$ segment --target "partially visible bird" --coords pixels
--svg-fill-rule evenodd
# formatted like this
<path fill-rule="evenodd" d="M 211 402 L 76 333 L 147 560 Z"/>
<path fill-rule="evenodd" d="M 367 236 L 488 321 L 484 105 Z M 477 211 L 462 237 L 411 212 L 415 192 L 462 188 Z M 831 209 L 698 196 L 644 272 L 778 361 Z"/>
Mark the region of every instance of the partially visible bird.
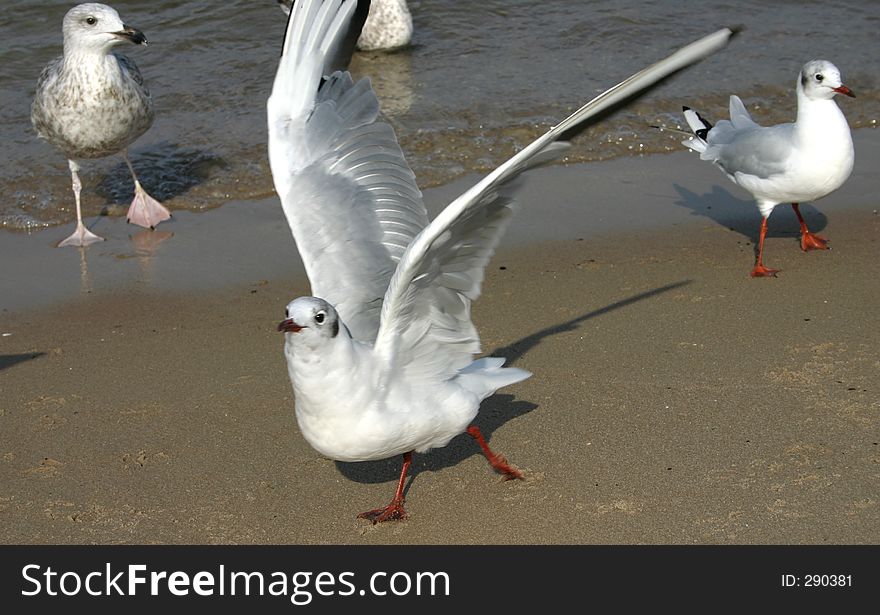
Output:
<path fill-rule="evenodd" d="M 369 13 L 357 42 L 357 48 L 364 51 L 385 50 L 397 49 L 408 45 L 411 41 L 413 30 L 412 18 L 406 0 L 372 0 L 370 4 Z M 288 15 L 295 0 L 277 0 L 283 11 Z"/>
<path fill-rule="evenodd" d="M 809 231 L 799 209 L 799 202 L 816 200 L 838 189 L 850 175 L 854 164 L 854 149 L 849 126 L 843 114 L 833 98 L 837 93 L 853 97 L 853 92 L 842 83 L 839 70 L 831 62 L 814 59 L 803 66 L 797 80 L 797 117 L 795 122 L 764 127 L 754 122 L 737 95 L 730 96 L 730 120 L 719 121 L 714 127 L 694 110 L 684 106 L 684 116 L 695 136 L 682 144 L 699 153 L 702 160 L 709 160 L 721 168 L 733 182 L 748 190 L 756 200 L 762 217 L 756 261 L 751 273 L 753 277 L 775 276 L 780 270 L 764 267 L 762 255 L 769 217 L 776 205 L 790 201 L 800 224 L 802 250 L 827 249 L 827 240 Z"/>
<path fill-rule="evenodd" d="M 68 159 L 76 205 L 77 227 L 73 234 L 61 242 L 59 246 L 85 246 L 103 239 L 90 231 L 83 225 L 80 198 L 81 185 L 77 160 L 107 157 L 121 151 L 134 181 L 135 195 L 127 214 L 128 221 L 146 227 L 152 227 L 171 216 L 170 212 L 142 189 L 127 153 L 127 147 L 144 133 L 153 123 L 154 114 L 151 96 L 134 61 L 113 50 L 120 44 L 148 44 L 142 31 L 124 24 L 114 8 L 98 3 L 79 4 L 69 10 L 63 20 L 64 53 L 46 66 L 39 79 L 30 117 L 38 136 L 59 148 Z"/>
<path fill-rule="evenodd" d="M 320 453 L 335 460 L 354 462 L 403 455 L 403 466 L 394 497 L 388 505 L 359 515 L 374 522 L 405 518 L 403 489 L 413 453 L 444 446 L 458 434 L 467 433 L 475 439 L 492 466 L 507 478 L 521 478 L 521 472 L 489 448 L 474 421 L 482 399 L 531 375 L 523 369 L 503 367 L 504 358 L 473 358 L 480 352 L 479 337 L 471 318 L 471 302 L 479 296 L 485 268 L 511 218 L 519 174 L 559 156 L 568 150 L 567 140 L 584 130 L 591 120 L 623 106 L 674 73 L 724 46 L 733 32 L 727 28 L 698 41 L 604 92 L 515 155 L 446 207 L 430 222 L 419 190 L 391 127 L 378 119 L 379 103 L 366 77 L 355 83 L 348 72 L 327 70 L 350 31 L 358 0 L 298 0 L 292 11 L 276 76 L 268 103 L 269 157 L 274 183 L 315 296 L 290 301 L 278 330 L 285 332 L 285 355 L 295 398 L 296 417 L 303 437 Z"/>

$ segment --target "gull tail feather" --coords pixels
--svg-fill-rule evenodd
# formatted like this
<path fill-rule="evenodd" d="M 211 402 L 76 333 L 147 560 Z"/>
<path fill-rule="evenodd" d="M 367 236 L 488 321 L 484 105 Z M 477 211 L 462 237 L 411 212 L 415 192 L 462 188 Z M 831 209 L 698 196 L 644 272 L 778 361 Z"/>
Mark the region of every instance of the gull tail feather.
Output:
<path fill-rule="evenodd" d="M 474 393 L 482 400 L 490 396 L 501 388 L 526 379 L 531 376 L 531 372 L 517 368 L 503 368 L 505 359 L 494 357 L 486 357 L 475 361 L 459 371 L 456 380 L 462 387 Z"/>

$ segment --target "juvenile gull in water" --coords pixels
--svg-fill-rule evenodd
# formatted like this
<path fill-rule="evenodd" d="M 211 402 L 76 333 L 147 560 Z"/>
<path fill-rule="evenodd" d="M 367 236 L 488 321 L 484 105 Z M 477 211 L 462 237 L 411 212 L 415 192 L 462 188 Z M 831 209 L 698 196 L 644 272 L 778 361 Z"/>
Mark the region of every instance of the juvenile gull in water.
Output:
<path fill-rule="evenodd" d="M 85 246 L 103 239 L 85 228 L 82 221 L 78 159 L 102 158 L 121 151 L 134 180 L 135 195 L 127 214 L 128 221 L 146 227 L 152 227 L 171 216 L 168 210 L 144 191 L 139 182 L 127 153 L 127 147 L 150 127 L 154 116 L 151 97 L 134 62 L 113 50 L 117 45 L 129 43 L 147 45 L 143 32 L 124 24 L 115 9 L 102 4 L 89 3 L 76 6 L 68 11 L 63 20 L 64 51 L 62 55 L 48 64 L 40 76 L 30 118 L 37 134 L 59 148 L 68 158 L 76 204 L 77 224 L 76 231 L 58 246 Z"/>
<path fill-rule="evenodd" d="M 285 354 L 295 397 L 295 412 L 302 436 L 320 453 L 335 460 L 354 462 L 403 455 L 403 467 L 394 498 L 389 505 L 360 515 L 375 522 L 405 518 L 403 490 L 412 454 L 447 445 L 453 437 L 466 432 L 475 439 L 494 468 L 510 479 L 523 474 L 489 449 L 474 421 L 481 401 L 501 388 L 531 375 L 522 369 L 503 367 L 504 358 L 473 358 L 480 351 L 477 331 L 471 320 L 471 302 L 479 296 L 485 268 L 510 219 L 518 176 L 525 170 L 558 157 L 568 150 L 567 140 L 675 72 L 725 45 L 732 32 L 726 28 L 685 48 L 606 91 L 526 147 L 446 207 L 430 222 L 420 192 L 391 127 L 378 119 L 379 104 L 367 78 L 354 83 L 348 72 L 327 70 L 349 33 L 349 19 L 356 13 L 355 0 L 297 0 L 290 17 L 283 50 L 268 105 L 269 157 L 274 182 L 315 296 L 292 300 L 278 329 L 285 332 Z"/>
<path fill-rule="evenodd" d="M 754 122 L 739 97 L 734 95 L 729 98 L 730 120 L 721 120 L 714 127 L 692 109 L 684 106 L 684 116 L 696 136 L 682 143 L 722 169 L 732 181 L 749 191 L 756 200 L 762 217 L 756 261 L 751 277 L 774 276 L 780 270 L 764 267 L 762 257 L 769 216 L 777 204 L 790 201 L 800 224 L 802 250 L 827 249 L 827 240 L 809 231 L 799 209 L 799 202 L 816 200 L 839 188 L 850 175 L 854 164 L 854 150 L 849 125 L 833 98 L 838 93 L 853 97 L 852 91 L 842 83 L 839 70 L 829 61 L 815 60 L 805 64 L 800 71 L 796 88 L 798 107 L 796 122 L 764 127 Z"/>
<path fill-rule="evenodd" d="M 413 30 L 412 18 L 406 0 L 371 0 L 368 15 L 357 41 L 357 49 L 367 51 L 396 49 L 410 44 Z M 286 14 L 290 13 L 290 8 L 295 0 L 277 0 Z"/>

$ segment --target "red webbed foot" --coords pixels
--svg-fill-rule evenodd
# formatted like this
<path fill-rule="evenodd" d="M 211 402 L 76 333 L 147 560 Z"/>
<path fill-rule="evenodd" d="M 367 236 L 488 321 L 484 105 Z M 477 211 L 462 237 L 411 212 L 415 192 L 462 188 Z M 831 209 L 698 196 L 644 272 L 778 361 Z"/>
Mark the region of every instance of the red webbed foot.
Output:
<path fill-rule="evenodd" d="M 404 500 L 393 499 L 390 504 L 385 507 L 364 512 L 359 514 L 358 518 L 369 520 L 374 524 L 387 521 L 396 520 L 403 520 L 407 518 L 407 514 L 404 508 Z"/>
<path fill-rule="evenodd" d="M 396 520 L 403 520 L 407 518 L 407 514 L 404 508 L 404 487 L 407 474 L 412 461 L 412 451 L 403 454 L 403 464 L 396 491 L 394 496 L 390 503 L 386 507 L 367 511 L 358 515 L 358 518 L 366 519 L 370 521 L 374 524 L 387 521 Z"/>
<path fill-rule="evenodd" d="M 768 268 L 761 264 L 757 264 L 750 273 L 751 277 L 777 277 L 776 274 L 782 270 L 776 269 L 772 269 Z"/>
<path fill-rule="evenodd" d="M 827 246 L 828 240 L 814 233 L 806 232 L 801 235 L 801 247 L 803 251 L 816 250 L 826 250 L 830 248 Z"/>

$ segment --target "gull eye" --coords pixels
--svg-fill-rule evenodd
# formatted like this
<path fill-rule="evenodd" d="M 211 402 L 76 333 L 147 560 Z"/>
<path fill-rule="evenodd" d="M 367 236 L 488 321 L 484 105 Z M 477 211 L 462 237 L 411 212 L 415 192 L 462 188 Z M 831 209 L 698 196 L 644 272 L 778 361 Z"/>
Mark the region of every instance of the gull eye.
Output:
<path fill-rule="evenodd" d="M 821 73 L 816 75 L 815 77 L 816 81 L 821 82 L 824 80 L 824 76 Z"/>
<path fill-rule="evenodd" d="M 87 16 L 84 22 L 90 26 L 94 26 L 98 22 L 96 18 L 92 16 Z"/>
<path fill-rule="evenodd" d="M 319 311 L 315 314 L 314 319 L 317 324 L 323 324 L 324 320 L 325 320 L 326 314 L 324 311 Z"/>
<path fill-rule="evenodd" d="M 286 308 L 285 311 L 285 317 L 288 318 L 289 318 L 289 309 Z"/>

